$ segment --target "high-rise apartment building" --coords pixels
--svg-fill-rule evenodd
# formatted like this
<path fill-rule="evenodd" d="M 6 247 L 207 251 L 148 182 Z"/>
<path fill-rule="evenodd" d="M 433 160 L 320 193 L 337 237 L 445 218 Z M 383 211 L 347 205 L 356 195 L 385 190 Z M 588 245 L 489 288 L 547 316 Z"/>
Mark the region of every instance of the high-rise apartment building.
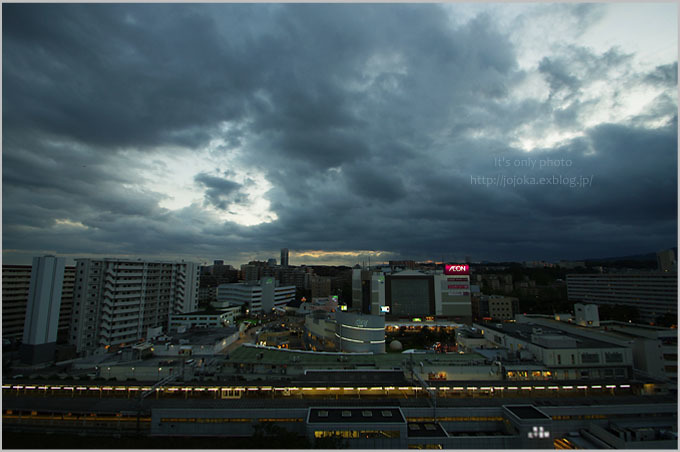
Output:
<path fill-rule="evenodd" d="M 65 263 L 65 259 L 52 256 L 34 257 L 32 268 L 21 350 L 22 360 L 31 364 L 53 360 L 56 346 Z"/>
<path fill-rule="evenodd" d="M 289 263 L 289 249 L 287 248 L 282 248 L 281 251 L 281 266 L 284 267 L 288 267 Z"/>
<path fill-rule="evenodd" d="M 661 273 L 652 272 L 648 273 L 620 273 L 598 274 L 575 274 L 567 275 L 568 300 L 577 303 L 604 305 L 620 305 L 634 307 L 638 309 L 642 321 L 653 322 L 656 318 L 665 314 L 677 315 L 677 272 Z"/>
<path fill-rule="evenodd" d="M 2 265 L 2 338 L 22 339 L 23 335 L 30 285 L 32 265 Z M 73 290 L 75 274 L 75 266 L 65 266 L 64 271 L 58 329 L 58 340 L 66 339 L 70 328 L 73 299 Z"/>
<path fill-rule="evenodd" d="M 181 262 L 137 261 L 117 259 L 77 259 L 73 315 L 70 342 L 76 346 L 77 352 L 88 353 L 99 347 L 133 343 L 146 336 L 147 328 L 162 326 L 167 332 L 170 315 L 192 312 L 198 308 L 199 266 L 193 263 Z"/>

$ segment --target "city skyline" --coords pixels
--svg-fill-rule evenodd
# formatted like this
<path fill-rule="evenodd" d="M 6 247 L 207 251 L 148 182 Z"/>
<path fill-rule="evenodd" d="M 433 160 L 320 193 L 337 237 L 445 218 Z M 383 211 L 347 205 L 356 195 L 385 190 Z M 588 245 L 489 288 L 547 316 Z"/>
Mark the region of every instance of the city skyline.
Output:
<path fill-rule="evenodd" d="M 278 257 L 280 248 L 290 248 L 290 265 L 353 265 L 362 261 L 423 260 L 566 260 L 639 254 L 670 248 L 677 244 L 677 4 L 627 4 L 233 5 L 115 5 L 3 4 L 3 264 L 29 264 L 33 256 L 86 257 L 136 257 L 211 263 L 216 258 L 232 265 Z"/>

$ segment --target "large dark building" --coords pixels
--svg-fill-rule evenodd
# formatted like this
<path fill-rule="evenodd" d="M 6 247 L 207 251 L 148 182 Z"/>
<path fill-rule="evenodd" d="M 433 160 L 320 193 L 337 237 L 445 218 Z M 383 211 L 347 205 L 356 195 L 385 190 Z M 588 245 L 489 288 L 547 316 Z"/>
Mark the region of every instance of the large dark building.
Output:
<path fill-rule="evenodd" d="M 620 273 L 598 274 L 573 274 L 567 275 L 568 298 L 570 302 L 603 305 L 621 305 L 637 308 L 643 321 L 654 322 L 660 316 L 667 314 L 677 316 L 678 297 L 677 299 L 677 272 L 662 273 L 658 272 L 651 272 L 647 273 Z"/>
<path fill-rule="evenodd" d="M 463 322 L 471 321 L 471 301 L 469 276 L 466 269 L 457 274 L 429 273 L 407 270 L 394 273 L 384 273 L 380 271 L 358 269 L 354 269 L 352 276 L 352 309 L 359 310 L 364 313 L 387 315 L 395 317 L 422 317 L 435 316 L 444 317 Z"/>

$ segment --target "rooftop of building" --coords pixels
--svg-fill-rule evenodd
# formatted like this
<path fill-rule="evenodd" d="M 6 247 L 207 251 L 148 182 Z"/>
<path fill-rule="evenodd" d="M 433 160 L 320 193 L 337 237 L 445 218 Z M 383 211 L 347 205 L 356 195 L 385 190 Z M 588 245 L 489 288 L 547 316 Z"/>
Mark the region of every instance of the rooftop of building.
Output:
<path fill-rule="evenodd" d="M 637 270 L 629 272 L 598 273 L 574 274 L 570 274 L 566 275 L 567 280 L 579 278 L 619 278 L 642 277 L 660 277 L 677 278 L 678 274 L 677 271 L 667 272 L 662 272 L 658 270 L 652 270 L 645 272 Z"/>
<path fill-rule="evenodd" d="M 465 327 L 461 328 L 457 328 L 456 333 L 460 336 L 467 338 L 475 338 L 480 339 L 484 338 L 484 337 L 480 330 L 476 328 L 472 327 Z"/>
<path fill-rule="evenodd" d="M 549 420 L 552 418 L 531 405 L 506 405 L 503 407 L 520 419 L 525 420 Z"/>
<path fill-rule="evenodd" d="M 677 336 L 677 329 L 645 324 L 624 322 L 613 320 L 600 320 L 600 327 L 581 326 L 575 323 L 557 319 L 553 316 L 538 314 L 524 314 L 520 316 L 529 319 L 535 318 L 541 320 L 543 324 L 547 321 L 555 324 L 556 329 L 567 326 L 571 328 L 575 331 L 598 332 L 608 335 L 612 335 L 623 338 L 648 337 L 653 337 L 657 335 L 664 336 Z M 555 314 L 560 316 L 567 315 L 573 319 L 573 314 Z"/>
<path fill-rule="evenodd" d="M 448 435 L 439 423 L 431 422 L 408 422 L 408 437 L 447 437 Z"/>
<path fill-rule="evenodd" d="M 629 331 L 633 334 L 635 334 L 635 331 L 648 332 L 673 332 L 677 335 L 677 329 L 670 328 L 653 325 L 634 323 L 628 323 L 619 321 L 609 320 L 601 320 L 599 324 L 603 327 L 613 327 L 627 331 Z"/>
<path fill-rule="evenodd" d="M 226 283 L 218 285 L 218 289 L 240 289 L 244 290 L 246 289 L 250 290 L 253 289 L 260 290 L 262 289 L 261 280 L 252 280 L 248 281 L 241 281 L 234 283 Z M 280 291 L 283 290 L 295 289 L 295 285 L 281 285 L 281 282 L 279 280 L 275 280 L 275 289 Z"/>
<path fill-rule="evenodd" d="M 187 313 L 176 314 L 172 314 L 173 317 L 178 316 L 217 316 L 225 314 L 221 312 L 210 312 L 203 310 L 201 311 L 195 311 Z"/>
<path fill-rule="evenodd" d="M 593 348 L 618 348 L 622 346 L 564 331 L 559 329 L 546 326 L 542 324 L 526 323 L 514 323 L 490 324 L 481 324 L 482 327 L 509 335 L 509 336 L 529 342 L 539 346 L 545 347 L 544 345 L 536 343 L 532 340 L 532 335 L 537 335 L 554 338 L 563 337 L 571 340 L 562 345 L 553 345 L 548 348 L 574 348 L 569 342 L 576 341 L 576 348 L 582 349 Z"/>
<path fill-rule="evenodd" d="M 287 364 L 295 364 L 310 368 L 344 368 L 351 366 L 366 368 L 372 368 L 391 369 L 402 366 L 403 362 L 411 359 L 411 355 L 399 353 L 387 353 L 383 354 L 359 353 L 313 352 L 269 348 L 265 347 L 242 346 L 230 353 L 230 360 L 244 363 L 280 365 Z M 423 356 L 418 355 L 417 359 L 428 363 L 452 366 L 483 361 L 484 357 L 476 353 L 460 354 L 456 353 L 440 354 L 431 353 Z"/>
<path fill-rule="evenodd" d="M 238 328 L 231 326 L 227 327 L 211 328 L 192 328 L 182 333 L 177 333 L 171 334 L 168 343 L 175 345 L 178 344 L 186 343 L 186 345 L 206 345 L 213 344 L 220 340 L 230 336 L 238 332 Z"/>
<path fill-rule="evenodd" d="M 309 413 L 309 423 L 354 424 L 359 423 L 363 424 L 370 423 L 386 423 L 403 424 L 406 422 L 401 410 L 397 407 L 372 408 L 374 407 L 356 408 L 318 407 L 320 408 L 310 408 Z"/>
<path fill-rule="evenodd" d="M 301 306 L 302 302 L 301 300 L 297 299 L 296 299 L 287 304 L 288 307 L 293 308 L 297 308 Z"/>
<path fill-rule="evenodd" d="M 396 318 L 391 316 L 386 316 L 386 327 L 435 327 L 442 327 L 449 328 L 447 327 L 457 328 L 465 325 L 464 324 L 450 320 L 441 318 L 431 321 L 416 321 Z"/>
<path fill-rule="evenodd" d="M 411 276 L 431 276 L 431 274 L 426 273 L 422 271 L 414 270 L 403 270 L 401 271 L 395 272 L 390 275 L 394 277 Z"/>
<path fill-rule="evenodd" d="M 193 262 L 189 262 L 182 260 L 167 260 L 145 259 L 137 258 L 139 259 L 127 258 L 108 258 L 76 258 L 75 261 L 83 261 L 106 262 L 135 263 L 138 264 L 194 264 L 198 266 L 200 264 Z"/>

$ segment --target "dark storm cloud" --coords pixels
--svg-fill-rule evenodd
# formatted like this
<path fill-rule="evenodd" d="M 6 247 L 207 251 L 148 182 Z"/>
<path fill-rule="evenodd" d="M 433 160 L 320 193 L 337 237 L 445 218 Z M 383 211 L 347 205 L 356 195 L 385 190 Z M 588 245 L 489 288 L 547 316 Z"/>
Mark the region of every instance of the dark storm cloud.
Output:
<path fill-rule="evenodd" d="M 239 195 L 239 190 L 243 187 L 239 183 L 226 179 L 209 175 L 204 173 L 200 173 L 193 179 L 198 183 L 202 185 L 206 188 L 205 195 L 206 201 L 220 209 L 226 210 L 231 202 L 239 203 L 243 202 L 243 195 Z"/>
<path fill-rule="evenodd" d="M 241 62 L 238 50 L 232 51 L 229 43 L 220 39 L 214 22 L 207 14 L 183 5 L 39 5 L 3 5 L 4 55 L 3 83 L 5 87 L 3 100 L 4 122 L 9 127 L 30 127 L 95 145 L 144 147 L 166 143 L 195 146 L 205 143 L 217 121 L 236 117 L 241 114 L 250 79 L 246 74 L 247 66 Z"/>
<path fill-rule="evenodd" d="M 677 62 L 670 64 L 657 66 L 655 70 L 647 75 L 644 80 L 652 84 L 662 84 L 670 86 L 677 86 L 677 73 L 678 71 Z"/>
<path fill-rule="evenodd" d="M 610 124 L 604 124 L 587 131 L 586 138 L 573 140 L 569 144 L 542 154 L 532 154 L 532 158 L 542 160 L 559 158 L 569 162 L 571 167 L 560 167 L 559 171 L 549 168 L 534 170 L 529 174 L 540 177 L 557 173 L 564 178 L 593 177 L 593 188 L 573 188 L 566 185 L 540 190 L 527 186 L 516 190 L 527 200 L 527 204 L 548 218 L 577 218 L 601 222 L 605 219 L 611 225 L 640 227 L 651 222 L 673 221 L 677 216 L 676 202 L 677 182 L 676 174 L 677 154 L 668 151 L 678 142 L 675 128 L 651 130 L 639 129 Z M 520 170 L 512 173 L 519 175 L 528 173 Z"/>
<path fill-rule="evenodd" d="M 387 202 L 392 202 L 405 196 L 406 192 L 398 174 L 394 172 L 388 172 L 376 164 L 375 168 L 365 167 L 367 166 L 352 169 L 347 177 L 347 181 L 350 191 L 365 199 L 374 199 Z"/>
<path fill-rule="evenodd" d="M 570 74 L 568 70 L 567 65 L 562 62 L 552 60 L 545 56 L 541 61 L 538 68 L 541 73 L 545 75 L 551 89 L 551 95 L 563 89 L 575 90 L 580 86 L 578 79 Z"/>
<path fill-rule="evenodd" d="M 676 115 L 668 125 L 651 128 L 645 125 L 678 109 L 672 91 L 677 83 L 676 64 L 661 65 L 651 72 L 630 75 L 630 80 L 665 89 L 643 114 L 625 123 L 582 127 L 584 136 L 529 153 L 512 146 L 520 128 L 580 127 L 583 113 L 596 102 L 581 96 L 594 80 L 607 81 L 614 70 L 626 72 L 632 56 L 616 49 L 601 53 L 569 44 L 541 60 L 534 73 L 519 68 L 516 45 L 491 15 L 481 15 L 455 26 L 442 5 L 75 5 L 3 4 L 3 247 L 27 253 L 104 254 L 222 257 L 222 253 L 252 253 L 277 249 L 384 250 L 409 258 L 453 258 L 468 254 L 478 258 L 580 258 L 592 255 L 632 254 L 669 246 L 676 240 Z M 175 211 L 159 207 L 165 195 L 144 187 L 147 174 L 168 172 L 164 155 L 192 151 L 197 158 L 228 159 L 222 167 L 262 173 L 272 186 L 266 195 L 278 220 L 249 227 L 221 220 L 202 207 L 209 205 L 221 210 L 255 202 L 249 192 L 255 182 L 215 168 L 190 175 L 195 186 L 203 189 L 203 201 Z M 497 188 L 471 184 L 471 176 L 503 175 L 595 176 L 592 188 L 536 187 Z M 513 159 L 566 158 L 573 166 L 550 171 L 506 170 L 493 165 L 498 155 Z M 601 15 L 601 8 L 582 4 L 554 6 L 584 29 Z M 513 97 L 518 87 L 535 73 L 545 80 L 553 94 L 547 99 Z"/>
<path fill-rule="evenodd" d="M 586 48 L 572 46 L 568 46 L 563 49 L 563 53 L 556 57 L 544 57 L 540 62 L 538 68 L 539 73 L 543 74 L 550 87 L 552 96 L 566 90 L 565 97 L 569 98 L 575 94 L 585 85 L 597 80 L 606 80 L 613 69 L 621 67 L 630 60 L 631 55 L 623 54 L 616 49 L 611 49 L 603 54 L 599 55 Z"/>

